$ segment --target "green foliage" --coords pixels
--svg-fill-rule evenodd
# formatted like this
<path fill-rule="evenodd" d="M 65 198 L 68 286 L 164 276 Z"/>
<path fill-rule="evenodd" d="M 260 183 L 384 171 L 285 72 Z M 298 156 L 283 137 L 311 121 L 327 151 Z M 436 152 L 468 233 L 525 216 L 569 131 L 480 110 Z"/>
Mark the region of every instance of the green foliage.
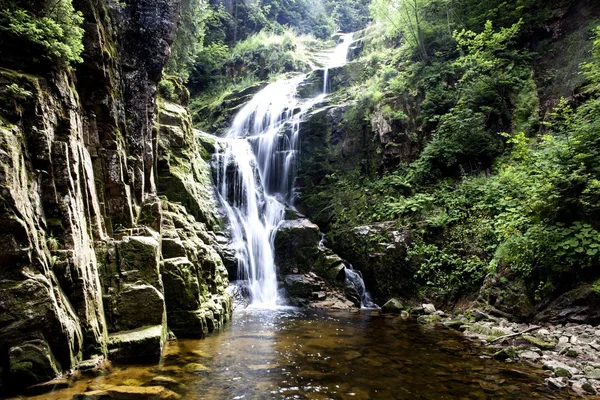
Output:
<path fill-rule="evenodd" d="M 186 81 L 201 50 L 202 51 L 207 21 L 211 21 L 213 16 L 214 11 L 202 2 L 195 0 L 183 0 L 181 3 L 181 14 L 175 40 L 171 48 L 171 55 L 165 68 L 165 72 L 171 75 L 176 75 Z"/>
<path fill-rule="evenodd" d="M 48 249 L 52 252 L 56 251 L 59 249 L 60 245 L 58 239 L 53 236 L 48 236 L 48 237 L 46 241 Z"/>
<path fill-rule="evenodd" d="M 593 48 L 592 61 L 587 62 L 581 65 L 583 74 L 590 83 L 588 87 L 588 91 L 594 92 L 598 90 L 600 83 L 600 25 L 594 29 L 593 34 Z"/>
<path fill-rule="evenodd" d="M 15 83 L 9 84 L 6 88 L 11 97 L 14 98 L 21 100 L 31 97 L 33 94 L 32 92 L 25 89 L 21 87 Z"/>
<path fill-rule="evenodd" d="M 454 249 L 444 248 L 434 244 L 426 244 L 420 243 L 411 247 L 407 253 L 407 259 L 420 266 L 414 276 L 427 291 L 434 292 L 439 295 L 451 298 L 458 294 L 467 293 L 477 289 L 488 272 L 485 261 L 475 255 L 464 256 Z"/>
<path fill-rule="evenodd" d="M 161 97 L 167 100 L 173 101 L 176 100 L 176 89 L 174 83 L 170 80 L 166 80 L 164 79 L 159 82 L 158 89 L 161 96 Z"/>
<path fill-rule="evenodd" d="M 205 103 L 204 99 L 208 98 L 211 102 L 223 97 L 226 93 L 240 87 L 242 83 L 253 83 L 259 80 L 266 80 L 283 73 L 295 71 L 308 71 L 312 62 L 310 49 L 318 45 L 314 37 L 303 35 L 297 35 L 293 30 L 286 30 L 279 34 L 268 31 L 262 31 L 239 42 L 231 50 L 224 44 L 211 44 L 205 47 L 199 54 L 197 60 L 198 64 L 190 82 L 195 92 L 202 92 L 200 102 Z"/>
<path fill-rule="evenodd" d="M 80 26 L 83 21 L 81 13 L 75 11 L 70 0 L 59 0 L 50 4 L 38 1 L 29 3 L 5 0 L 0 3 L 0 33 L 4 40 L 12 41 L 14 46 L 25 46 L 18 51 L 25 51 L 34 57 L 28 62 L 40 62 L 44 61 L 68 63 L 77 63 L 82 61 L 81 56 L 83 49 L 82 39 L 83 35 L 83 30 Z"/>

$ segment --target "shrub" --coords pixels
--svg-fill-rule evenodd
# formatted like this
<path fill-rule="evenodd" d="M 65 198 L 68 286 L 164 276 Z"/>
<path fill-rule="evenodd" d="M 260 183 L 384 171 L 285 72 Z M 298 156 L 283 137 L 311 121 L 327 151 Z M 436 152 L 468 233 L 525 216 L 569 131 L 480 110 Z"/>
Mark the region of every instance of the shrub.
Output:
<path fill-rule="evenodd" d="M 27 8 L 21 7 L 21 3 L 10 2 L 2 4 L 0 11 L 0 32 L 5 38 L 33 47 L 30 52 L 35 55 L 32 61 L 44 61 L 70 63 L 77 63 L 82 62 L 81 54 L 83 50 L 83 30 L 80 26 L 83 21 L 82 14 L 74 10 L 71 0 L 58 0 L 54 5 L 29 4 Z M 41 56 L 41 60 L 36 60 L 37 55 Z"/>

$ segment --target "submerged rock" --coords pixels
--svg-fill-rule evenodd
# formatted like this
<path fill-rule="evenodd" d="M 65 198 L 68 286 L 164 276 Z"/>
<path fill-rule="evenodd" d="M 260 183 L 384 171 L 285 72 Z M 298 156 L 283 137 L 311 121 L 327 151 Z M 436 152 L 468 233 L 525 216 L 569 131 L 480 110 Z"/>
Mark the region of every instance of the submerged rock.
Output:
<path fill-rule="evenodd" d="M 73 396 L 73 400 L 158 400 L 177 400 L 182 399 L 180 395 L 172 391 L 161 386 L 150 386 L 146 387 L 130 386 L 110 386 L 100 390 L 90 391 Z"/>

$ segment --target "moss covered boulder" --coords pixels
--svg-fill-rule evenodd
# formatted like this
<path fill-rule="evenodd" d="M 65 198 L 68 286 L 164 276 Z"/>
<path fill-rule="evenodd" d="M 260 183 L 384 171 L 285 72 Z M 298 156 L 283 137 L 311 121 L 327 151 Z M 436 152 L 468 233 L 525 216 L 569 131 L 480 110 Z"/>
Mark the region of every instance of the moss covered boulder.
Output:
<path fill-rule="evenodd" d="M 414 294 L 415 288 L 414 276 L 415 266 L 406 261 L 406 251 L 411 242 L 411 236 L 410 231 L 397 227 L 395 222 L 386 222 L 377 224 L 362 226 L 332 232 L 331 248 L 338 254 L 352 263 L 354 267 L 362 272 L 365 283 L 376 299 L 384 299 L 396 296 L 409 296 Z"/>

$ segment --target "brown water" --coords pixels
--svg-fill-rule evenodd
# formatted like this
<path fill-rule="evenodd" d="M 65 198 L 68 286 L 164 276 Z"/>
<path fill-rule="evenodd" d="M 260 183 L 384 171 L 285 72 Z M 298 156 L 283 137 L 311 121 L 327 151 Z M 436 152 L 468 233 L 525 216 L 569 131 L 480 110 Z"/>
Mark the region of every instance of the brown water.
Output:
<path fill-rule="evenodd" d="M 278 310 L 247 310 L 235 313 L 233 323 L 221 332 L 202 340 L 182 340 L 169 344 L 160 365 L 118 367 L 106 376 L 79 381 L 71 388 L 37 397 L 37 399 L 70 399 L 74 393 L 82 393 L 90 383 L 142 385 L 158 375 L 175 378 L 186 386 L 184 399 L 528 399 L 536 398 L 553 399 L 576 397 L 570 392 L 553 392 L 543 384 L 544 374 L 542 370 L 525 364 L 500 362 L 484 356 L 483 349 L 470 343 L 459 334 L 441 327 L 425 327 L 410 320 L 381 316 L 376 312 L 349 313 L 315 312 L 293 309 Z"/>

